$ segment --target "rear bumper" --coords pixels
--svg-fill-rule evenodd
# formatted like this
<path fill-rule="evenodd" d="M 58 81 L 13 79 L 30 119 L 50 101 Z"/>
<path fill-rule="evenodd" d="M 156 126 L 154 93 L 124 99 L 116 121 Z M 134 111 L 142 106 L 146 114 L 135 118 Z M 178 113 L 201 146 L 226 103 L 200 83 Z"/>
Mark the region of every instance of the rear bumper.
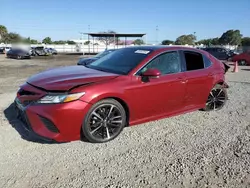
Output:
<path fill-rule="evenodd" d="M 31 105 L 24 107 L 20 106 L 17 102 L 17 98 L 15 101 L 17 113 L 19 118 L 22 122 L 25 129 L 28 131 L 33 133 L 41 139 L 46 141 L 67 142 L 76 140 L 80 140 L 81 136 L 81 129 L 82 123 L 86 114 L 91 106 L 91 105 L 87 103 L 80 100 L 68 103 L 63 104 Z"/>

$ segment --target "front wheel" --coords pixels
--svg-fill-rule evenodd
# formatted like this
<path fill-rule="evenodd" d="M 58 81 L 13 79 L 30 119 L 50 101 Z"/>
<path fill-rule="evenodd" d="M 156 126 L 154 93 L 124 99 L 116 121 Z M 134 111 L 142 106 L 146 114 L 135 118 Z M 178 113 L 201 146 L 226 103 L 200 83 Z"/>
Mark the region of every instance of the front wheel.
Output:
<path fill-rule="evenodd" d="M 226 103 L 227 97 L 227 89 L 220 85 L 216 85 L 210 92 L 208 98 L 206 102 L 206 104 L 205 108 L 202 109 L 205 111 L 216 111 L 222 109 Z"/>
<path fill-rule="evenodd" d="M 86 138 L 89 141 L 95 143 L 100 143 L 107 142 L 117 137 L 122 131 L 127 122 L 126 121 L 126 113 L 122 105 L 117 101 L 113 99 L 105 99 L 101 101 L 100 101 L 93 105 L 89 111 L 84 119 L 82 127 L 83 134 Z"/>

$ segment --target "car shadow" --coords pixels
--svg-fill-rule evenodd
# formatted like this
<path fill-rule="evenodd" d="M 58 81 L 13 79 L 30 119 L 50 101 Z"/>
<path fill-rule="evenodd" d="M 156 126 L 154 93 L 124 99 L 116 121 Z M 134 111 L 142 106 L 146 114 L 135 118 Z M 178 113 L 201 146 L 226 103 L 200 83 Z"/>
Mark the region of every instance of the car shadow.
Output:
<path fill-rule="evenodd" d="M 24 128 L 23 123 L 18 119 L 17 118 L 17 114 L 15 110 L 15 106 L 13 102 L 11 105 L 4 110 L 4 114 L 10 125 L 18 132 L 22 139 L 26 140 L 27 141 L 44 144 L 63 144 L 53 141 L 48 141 L 40 139 L 40 138 L 33 133 L 28 131 Z"/>
<path fill-rule="evenodd" d="M 242 69 L 240 70 L 246 71 L 250 71 L 250 69 Z"/>

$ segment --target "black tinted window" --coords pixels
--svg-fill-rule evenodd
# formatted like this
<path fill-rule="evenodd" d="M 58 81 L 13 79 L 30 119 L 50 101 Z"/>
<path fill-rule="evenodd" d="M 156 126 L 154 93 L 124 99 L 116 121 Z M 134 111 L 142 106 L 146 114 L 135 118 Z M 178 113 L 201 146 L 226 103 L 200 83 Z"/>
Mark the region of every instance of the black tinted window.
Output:
<path fill-rule="evenodd" d="M 203 56 L 203 59 L 205 67 L 206 68 L 212 65 L 212 62 L 208 59 L 209 58 L 204 55 Z"/>
<path fill-rule="evenodd" d="M 202 69 L 204 68 L 203 56 L 199 53 L 193 52 L 186 52 L 188 51 L 184 52 L 186 63 L 186 67 L 187 71 Z"/>
<path fill-rule="evenodd" d="M 217 48 L 217 52 L 221 53 L 226 51 L 224 50 L 226 49 L 221 48 Z"/>
<path fill-rule="evenodd" d="M 152 50 L 144 49 L 138 50 L 140 49 L 128 48 L 124 48 L 115 51 L 99 59 L 94 62 L 90 63 L 87 67 L 99 70 L 121 74 L 127 74 L 133 69 L 145 58 L 152 52 Z"/>
<path fill-rule="evenodd" d="M 174 73 L 181 72 L 181 68 L 179 55 L 178 52 L 174 51 L 175 52 L 168 52 L 163 54 L 159 56 L 154 59 L 141 70 L 141 72 L 145 72 L 147 70 L 151 68 L 154 68 L 158 69 L 161 73 L 162 74 L 169 74 Z"/>

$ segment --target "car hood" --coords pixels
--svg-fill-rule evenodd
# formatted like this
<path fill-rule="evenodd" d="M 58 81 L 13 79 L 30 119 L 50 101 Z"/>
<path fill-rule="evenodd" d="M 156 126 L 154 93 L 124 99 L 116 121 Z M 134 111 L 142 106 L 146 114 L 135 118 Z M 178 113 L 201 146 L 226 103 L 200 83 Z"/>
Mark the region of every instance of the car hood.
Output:
<path fill-rule="evenodd" d="M 83 58 L 79 59 L 78 63 L 76 64 L 79 65 L 84 65 L 88 64 L 97 60 L 98 58 L 93 57 L 91 58 Z"/>
<path fill-rule="evenodd" d="M 50 69 L 32 76 L 27 80 L 27 83 L 45 90 L 50 91 L 67 91 L 75 87 L 86 84 L 93 83 L 110 79 L 117 77 L 119 75 L 111 73 L 104 72 L 92 69 L 87 68 L 83 66 L 79 66 L 75 65 L 77 66 L 69 66 Z"/>

